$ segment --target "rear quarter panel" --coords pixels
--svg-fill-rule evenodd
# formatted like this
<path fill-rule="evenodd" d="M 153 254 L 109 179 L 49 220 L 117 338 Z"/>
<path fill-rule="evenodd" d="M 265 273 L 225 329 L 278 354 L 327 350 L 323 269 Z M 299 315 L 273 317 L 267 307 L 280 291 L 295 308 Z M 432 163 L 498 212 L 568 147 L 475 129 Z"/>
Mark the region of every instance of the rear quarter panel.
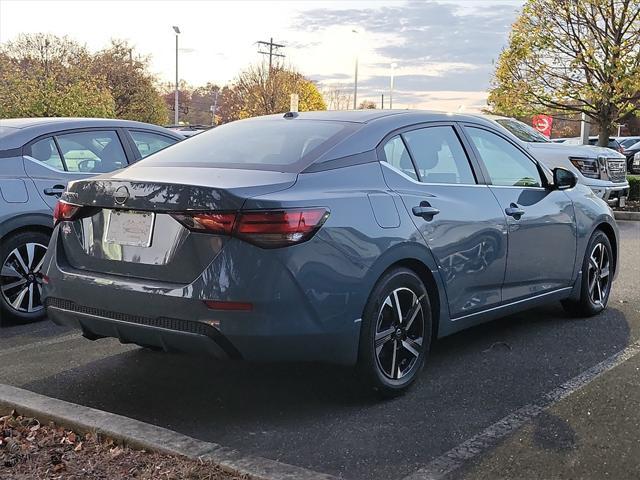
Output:
<path fill-rule="evenodd" d="M 300 174 L 295 185 L 287 190 L 248 199 L 243 209 L 291 207 L 327 207 L 331 213 L 325 224 L 310 241 L 293 247 L 275 250 L 266 255 L 274 255 L 296 281 L 310 305 L 320 327 L 331 331 L 344 330 L 350 333 L 357 348 L 362 313 L 369 296 L 376 282 L 390 266 L 402 260 L 413 259 L 420 261 L 439 279 L 435 262 L 397 195 L 388 189 L 383 179 L 380 164 L 375 162 L 320 172 Z M 370 198 L 380 199 L 387 196 L 392 203 L 384 202 L 384 211 L 376 218 Z M 351 351 L 355 361 L 358 349 Z M 446 306 L 444 297 L 439 303 Z M 383 228 L 380 221 L 388 227 Z"/>

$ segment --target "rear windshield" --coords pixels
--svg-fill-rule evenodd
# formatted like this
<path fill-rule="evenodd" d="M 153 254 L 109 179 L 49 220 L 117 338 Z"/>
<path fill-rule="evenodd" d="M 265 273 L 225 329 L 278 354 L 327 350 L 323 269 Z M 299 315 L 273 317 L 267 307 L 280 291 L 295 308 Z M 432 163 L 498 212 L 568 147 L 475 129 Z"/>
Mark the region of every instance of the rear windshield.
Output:
<path fill-rule="evenodd" d="M 173 166 L 212 167 L 269 170 L 287 172 L 300 172 L 329 149 L 358 128 L 360 124 L 341 122 L 305 120 L 299 119 L 263 119 L 261 120 L 245 120 L 230 123 L 199 134 L 180 143 L 171 148 L 157 153 L 141 161 L 136 165 L 145 166 Z"/>

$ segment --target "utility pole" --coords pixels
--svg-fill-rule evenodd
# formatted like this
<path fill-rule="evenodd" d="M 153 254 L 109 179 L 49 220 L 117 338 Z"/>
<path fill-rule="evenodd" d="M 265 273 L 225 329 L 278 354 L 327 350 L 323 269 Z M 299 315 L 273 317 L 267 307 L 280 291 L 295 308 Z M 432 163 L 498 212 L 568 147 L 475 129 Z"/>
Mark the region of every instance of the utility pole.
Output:
<path fill-rule="evenodd" d="M 263 51 L 259 49 L 258 53 L 265 55 L 268 55 L 269 59 L 269 73 L 271 73 L 273 64 L 273 57 L 279 57 L 284 58 L 286 55 L 279 53 L 279 49 L 286 46 L 282 44 L 278 44 L 273 42 L 273 37 L 271 37 L 269 42 L 265 41 L 257 41 L 256 43 L 262 46 L 258 48 L 268 47 L 268 51 Z"/>
<path fill-rule="evenodd" d="M 381 109 L 384 109 L 384 94 L 381 94 Z"/>

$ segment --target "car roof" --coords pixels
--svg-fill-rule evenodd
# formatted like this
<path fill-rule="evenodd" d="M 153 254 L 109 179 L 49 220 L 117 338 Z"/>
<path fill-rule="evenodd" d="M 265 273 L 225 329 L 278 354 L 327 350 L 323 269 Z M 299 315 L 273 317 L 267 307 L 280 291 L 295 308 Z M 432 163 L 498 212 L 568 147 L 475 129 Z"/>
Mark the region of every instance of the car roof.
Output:
<path fill-rule="evenodd" d="M 6 150 L 20 147 L 39 136 L 63 130 L 83 128 L 135 128 L 154 131 L 177 138 L 184 138 L 183 135 L 156 125 L 128 120 L 96 118 L 52 117 L 39 117 L 35 118 L 0 119 L 0 150 Z"/>
<path fill-rule="evenodd" d="M 279 121 L 284 122 L 309 121 L 329 121 L 360 124 L 362 126 L 348 137 L 348 141 L 343 141 L 323 154 L 315 161 L 319 163 L 329 160 L 353 155 L 374 149 L 380 140 L 392 131 L 419 124 L 437 122 L 466 122 L 480 124 L 495 129 L 495 124 L 481 115 L 476 115 L 423 110 L 382 110 L 368 109 L 366 110 L 334 111 L 302 112 L 295 114 L 281 114 L 250 118 L 242 121 L 249 122 Z"/>

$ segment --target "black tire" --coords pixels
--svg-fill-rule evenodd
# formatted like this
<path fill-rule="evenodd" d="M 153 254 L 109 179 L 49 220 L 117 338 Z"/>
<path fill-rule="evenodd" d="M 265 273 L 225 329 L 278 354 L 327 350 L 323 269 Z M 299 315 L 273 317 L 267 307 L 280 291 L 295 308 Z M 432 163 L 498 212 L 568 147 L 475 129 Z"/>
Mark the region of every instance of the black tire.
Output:
<path fill-rule="evenodd" d="M 405 392 L 417 378 L 424 365 L 431 344 L 432 319 L 429 298 L 424 284 L 414 272 L 405 268 L 395 268 L 386 272 L 377 282 L 369 298 L 363 314 L 359 350 L 358 373 L 366 388 L 374 390 L 384 396 L 394 396 Z M 396 299 L 400 303 L 402 315 L 398 314 Z M 403 316 L 403 322 L 398 321 L 399 316 Z"/>
<path fill-rule="evenodd" d="M 566 312 L 573 316 L 591 317 L 598 314 L 606 308 L 611 290 L 611 285 L 614 273 L 615 261 L 609 239 L 603 231 L 596 230 L 589 241 L 582 264 L 582 274 L 579 300 L 562 300 L 562 305 Z M 602 262 L 598 262 L 601 252 L 606 256 L 602 258 Z M 605 283 L 594 284 L 594 279 Z"/>
<path fill-rule="evenodd" d="M 24 231 L 8 236 L 0 245 L 0 324 L 11 322 L 24 323 L 40 320 L 45 316 L 45 310 L 41 303 L 40 291 L 41 283 L 41 278 L 37 269 L 49 243 L 49 235 L 38 231 Z M 26 289 L 23 299 L 18 303 L 21 292 Z M 27 270 L 26 272 L 17 255 L 19 255 Z M 26 283 L 15 286 L 10 286 L 23 281 Z"/>

